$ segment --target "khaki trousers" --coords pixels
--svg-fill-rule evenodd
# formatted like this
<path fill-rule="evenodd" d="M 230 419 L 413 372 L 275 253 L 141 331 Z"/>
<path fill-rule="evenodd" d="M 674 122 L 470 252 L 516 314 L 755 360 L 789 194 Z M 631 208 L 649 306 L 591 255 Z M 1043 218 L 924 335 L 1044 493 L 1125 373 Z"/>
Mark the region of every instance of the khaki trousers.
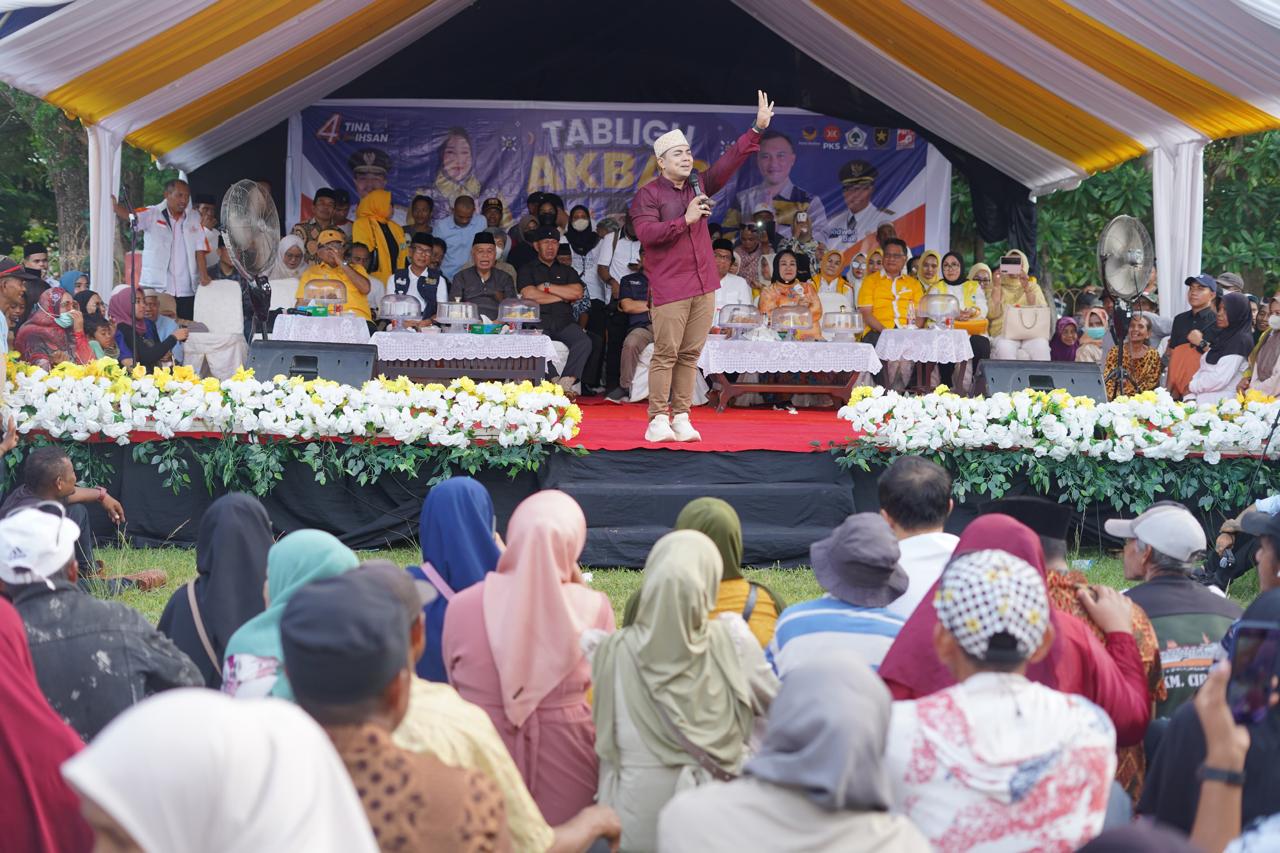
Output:
<path fill-rule="evenodd" d="M 654 339 L 654 348 L 650 364 L 648 414 L 650 419 L 669 410 L 672 415 L 687 413 L 692 403 L 696 366 L 714 318 L 715 294 L 710 292 L 698 296 L 652 308 L 650 314 Z"/>

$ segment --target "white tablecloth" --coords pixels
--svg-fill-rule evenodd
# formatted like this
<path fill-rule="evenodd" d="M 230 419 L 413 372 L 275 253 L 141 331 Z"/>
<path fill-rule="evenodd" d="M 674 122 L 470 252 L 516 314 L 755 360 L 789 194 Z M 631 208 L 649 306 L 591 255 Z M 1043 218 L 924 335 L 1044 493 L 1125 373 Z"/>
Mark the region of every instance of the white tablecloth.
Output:
<path fill-rule="evenodd" d="M 440 360 L 513 358 L 542 357 L 552 362 L 556 355 L 552 340 L 545 335 L 508 334 L 504 335 L 484 335 L 460 333 L 377 332 L 372 337 L 370 342 L 378 347 L 379 359 L 383 361 L 413 360 L 417 361 Z"/>
<path fill-rule="evenodd" d="M 360 315 L 348 314 L 325 317 L 314 317 L 283 314 L 277 317 L 270 338 L 277 340 L 294 341 L 312 343 L 333 343 L 366 344 L 371 341 L 367 323 Z"/>
<path fill-rule="evenodd" d="M 833 372 L 878 372 L 882 366 L 875 349 L 869 345 L 860 343 L 726 340 L 711 338 L 706 341 L 698 365 L 705 374 L 732 373 Z"/>
<path fill-rule="evenodd" d="M 958 329 L 887 329 L 882 331 L 875 347 L 877 354 L 882 361 L 906 361 L 941 364 L 950 364 L 964 362 L 974 358 L 968 332 Z"/>

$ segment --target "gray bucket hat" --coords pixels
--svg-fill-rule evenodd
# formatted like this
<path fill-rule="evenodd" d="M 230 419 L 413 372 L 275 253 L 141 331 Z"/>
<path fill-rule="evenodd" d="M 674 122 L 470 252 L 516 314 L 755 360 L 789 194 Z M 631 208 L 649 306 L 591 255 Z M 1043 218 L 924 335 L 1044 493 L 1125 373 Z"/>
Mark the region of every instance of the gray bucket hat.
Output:
<path fill-rule="evenodd" d="M 813 571 L 821 586 L 832 595 L 848 603 L 864 607 L 884 607 L 900 597 L 909 587 L 909 577 L 899 564 L 900 552 L 898 542 L 887 522 L 877 513 L 858 513 L 850 516 L 826 538 L 811 545 L 810 554 Z"/>

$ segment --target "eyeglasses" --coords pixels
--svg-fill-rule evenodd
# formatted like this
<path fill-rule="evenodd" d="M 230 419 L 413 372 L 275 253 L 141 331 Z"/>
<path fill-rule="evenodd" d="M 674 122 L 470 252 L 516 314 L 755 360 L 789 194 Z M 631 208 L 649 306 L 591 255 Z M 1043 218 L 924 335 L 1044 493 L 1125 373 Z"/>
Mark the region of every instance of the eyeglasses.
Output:
<path fill-rule="evenodd" d="M 992 280 L 990 276 L 978 276 L 975 280 L 980 283 L 988 283 Z"/>
<path fill-rule="evenodd" d="M 886 259 L 901 259 L 906 257 L 906 255 L 901 253 L 886 253 L 882 256 Z"/>

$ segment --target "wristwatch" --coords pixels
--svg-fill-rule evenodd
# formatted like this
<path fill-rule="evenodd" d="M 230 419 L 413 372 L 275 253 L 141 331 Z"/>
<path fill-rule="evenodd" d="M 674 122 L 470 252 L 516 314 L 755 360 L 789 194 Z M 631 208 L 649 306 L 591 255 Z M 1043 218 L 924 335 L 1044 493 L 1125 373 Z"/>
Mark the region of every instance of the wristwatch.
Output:
<path fill-rule="evenodd" d="M 1199 781 L 1217 782 L 1236 787 L 1242 787 L 1245 782 L 1245 772 L 1211 767 L 1202 763 L 1199 767 L 1196 774 Z"/>
<path fill-rule="evenodd" d="M 545 293 L 550 293 L 550 285 L 545 283 L 541 285 L 541 290 Z"/>

